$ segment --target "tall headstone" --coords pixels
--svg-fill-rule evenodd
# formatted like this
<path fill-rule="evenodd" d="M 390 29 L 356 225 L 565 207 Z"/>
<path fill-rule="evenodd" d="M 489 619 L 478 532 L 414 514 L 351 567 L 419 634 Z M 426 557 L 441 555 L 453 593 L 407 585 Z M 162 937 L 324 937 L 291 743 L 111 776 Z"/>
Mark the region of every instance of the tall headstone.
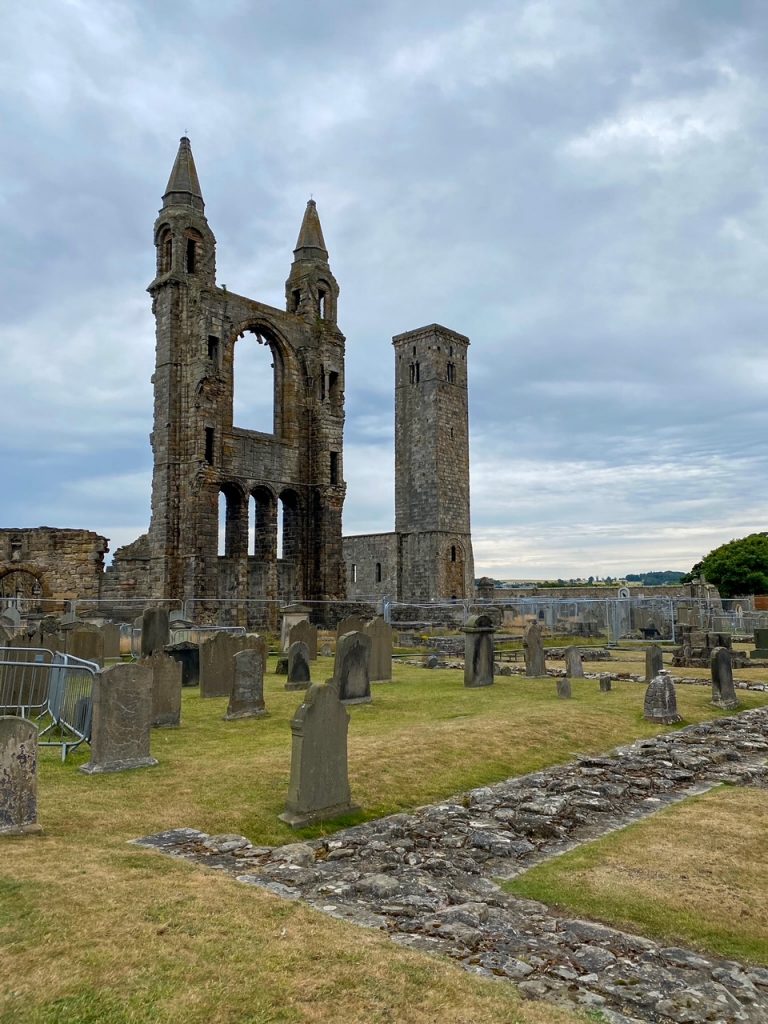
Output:
<path fill-rule="evenodd" d="M 152 671 L 147 661 L 114 665 L 104 670 L 95 677 L 92 690 L 93 710 L 91 746 L 91 761 L 80 768 L 81 773 L 92 774 L 119 771 L 153 765 L 158 762 L 150 755 L 150 740 L 152 716 Z"/>
<path fill-rule="evenodd" d="M 300 604 L 285 606 L 282 610 L 280 648 L 283 652 L 287 651 L 290 644 L 290 633 L 292 628 L 299 623 L 304 621 L 308 621 L 310 612 L 309 608 Z"/>
<path fill-rule="evenodd" d="M 731 651 L 724 647 L 717 647 L 712 651 L 710 663 L 712 686 L 712 703 L 721 708 L 730 710 L 740 706 L 735 690 L 733 676 Z"/>
<path fill-rule="evenodd" d="M 492 617 L 485 614 L 468 617 L 463 629 L 465 636 L 465 652 L 464 687 L 475 688 L 492 685 L 494 681 L 494 629 Z"/>
<path fill-rule="evenodd" d="M 288 650 L 287 681 L 285 685 L 285 690 L 305 690 L 310 684 L 309 652 L 306 644 L 301 641 L 293 641 Z"/>
<path fill-rule="evenodd" d="M 317 656 L 318 640 L 318 633 L 317 626 L 304 619 L 296 624 L 290 629 L 288 647 L 295 642 L 301 642 L 305 644 L 308 651 L 308 656 L 310 660 L 316 660 Z"/>
<path fill-rule="evenodd" d="M 190 641 L 182 641 L 177 643 L 168 645 L 164 648 L 165 652 L 182 666 L 182 687 L 198 686 L 200 672 L 199 645 Z"/>
<path fill-rule="evenodd" d="M 752 659 L 768 660 L 768 629 L 760 628 L 754 630 L 754 639 L 755 649 L 749 653 Z"/>
<path fill-rule="evenodd" d="M 371 702 L 369 664 L 371 640 L 364 632 L 351 632 L 341 636 L 337 642 L 333 681 L 338 690 L 339 699 L 346 704 Z"/>
<path fill-rule="evenodd" d="M 292 737 L 291 773 L 286 808 L 279 818 L 294 828 L 300 828 L 317 821 L 329 820 L 360 810 L 352 803 L 349 783 L 347 746 L 349 715 L 341 701 L 337 686 L 332 682 L 325 685 L 312 684 L 291 723 Z"/>
<path fill-rule="evenodd" d="M 541 629 L 535 620 L 526 629 L 523 640 L 524 654 L 526 669 L 526 676 L 531 678 L 542 677 L 546 675 L 545 657 Z"/>
<path fill-rule="evenodd" d="M 216 633 L 199 646 L 200 694 L 203 698 L 230 696 L 234 683 L 234 656 L 241 651 L 249 649 L 262 649 L 263 639 L 254 634 L 236 635 L 225 633 Z"/>
<path fill-rule="evenodd" d="M 365 628 L 365 621 L 359 616 L 355 615 L 351 615 L 344 618 L 337 624 L 336 631 L 337 640 L 341 638 L 344 634 L 351 632 L 363 632 Z"/>
<path fill-rule="evenodd" d="M 229 720 L 267 716 L 263 692 L 263 683 L 266 658 L 266 643 L 260 638 L 260 645 L 240 651 L 233 656 L 233 684 L 225 719 Z"/>
<path fill-rule="evenodd" d="M 602 674 L 601 672 L 599 679 L 599 688 L 600 692 L 610 692 L 612 688 L 612 678 L 610 674 Z"/>
<path fill-rule="evenodd" d="M 176 727 L 180 725 L 181 707 L 182 665 L 163 651 L 156 651 L 147 660 L 152 673 L 152 726 L 157 727 Z"/>
<path fill-rule="evenodd" d="M 557 680 L 557 696 L 561 699 L 570 699 L 572 696 L 572 691 L 570 679 L 566 677 L 559 677 Z"/>
<path fill-rule="evenodd" d="M 566 676 L 569 678 L 583 678 L 584 674 L 581 655 L 579 648 L 572 646 L 565 649 L 565 654 Z"/>
<path fill-rule="evenodd" d="M 161 607 L 149 607 L 144 609 L 141 625 L 141 657 L 148 657 L 157 650 L 161 651 L 170 643 L 169 617 L 167 608 Z"/>
<path fill-rule="evenodd" d="M 650 683 L 647 688 L 644 701 L 644 719 L 663 724 L 673 724 L 681 721 L 682 717 L 678 714 L 675 688 L 670 675 L 666 670 L 662 670 Z"/>
<path fill-rule="evenodd" d="M 116 623 L 105 623 L 100 628 L 103 640 L 103 659 L 106 660 L 120 659 L 120 626 Z"/>
<path fill-rule="evenodd" d="M 86 628 L 81 624 L 75 629 L 71 630 L 67 637 L 67 653 L 73 656 L 102 666 L 104 661 L 104 638 L 100 630 L 96 627 Z"/>
<path fill-rule="evenodd" d="M 37 759 L 38 729 L 33 723 L 15 716 L 0 716 L 0 835 L 19 835 L 39 833 L 43 830 L 37 822 Z"/>
<path fill-rule="evenodd" d="M 663 669 L 663 656 L 661 648 L 654 644 L 646 648 L 645 655 L 645 679 L 647 683 L 653 680 Z"/>
<path fill-rule="evenodd" d="M 377 616 L 366 625 L 365 630 L 371 641 L 370 670 L 370 681 L 388 681 L 392 679 L 392 664 L 393 632 L 391 627 L 382 616 Z"/>

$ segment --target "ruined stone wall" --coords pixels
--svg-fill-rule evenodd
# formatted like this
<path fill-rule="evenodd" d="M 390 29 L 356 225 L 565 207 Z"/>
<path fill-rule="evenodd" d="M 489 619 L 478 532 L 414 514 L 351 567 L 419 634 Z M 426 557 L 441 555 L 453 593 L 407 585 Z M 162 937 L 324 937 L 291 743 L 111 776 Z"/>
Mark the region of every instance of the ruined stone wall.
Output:
<path fill-rule="evenodd" d="M 344 559 L 347 573 L 347 595 L 350 600 L 371 596 L 396 598 L 398 589 L 398 554 L 397 535 L 393 533 L 348 536 L 343 538 Z"/>
<path fill-rule="evenodd" d="M 99 598 L 104 566 L 104 556 L 109 549 L 107 538 L 87 530 L 40 527 L 34 528 L 0 530 L 0 598 L 14 600 L 18 597 L 22 599 L 25 610 L 54 610 L 68 600 L 77 599 L 84 601 Z"/>
<path fill-rule="evenodd" d="M 144 534 L 135 541 L 116 550 L 111 563 L 104 573 L 101 585 L 102 611 L 107 617 L 120 621 L 133 621 L 142 609 L 144 601 L 148 603 L 152 592 L 150 547 L 147 534 Z"/>

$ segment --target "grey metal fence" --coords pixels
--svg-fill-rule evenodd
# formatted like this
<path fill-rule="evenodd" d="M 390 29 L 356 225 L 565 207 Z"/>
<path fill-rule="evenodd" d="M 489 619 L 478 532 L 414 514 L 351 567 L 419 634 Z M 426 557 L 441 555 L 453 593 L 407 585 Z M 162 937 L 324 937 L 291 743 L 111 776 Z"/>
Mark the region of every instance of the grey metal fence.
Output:
<path fill-rule="evenodd" d="M 14 714 L 23 717 L 39 717 L 46 712 L 51 674 L 50 668 L 54 658 L 53 652 L 44 648 L 32 648 L 0 647 L 0 714 Z"/>
<path fill-rule="evenodd" d="M 100 670 L 98 664 L 57 652 L 50 667 L 50 681 L 46 711 L 51 720 L 41 732 L 39 742 L 41 746 L 60 746 L 62 762 L 67 754 L 84 742 L 89 742 L 91 737 L 93 683 Z"/>

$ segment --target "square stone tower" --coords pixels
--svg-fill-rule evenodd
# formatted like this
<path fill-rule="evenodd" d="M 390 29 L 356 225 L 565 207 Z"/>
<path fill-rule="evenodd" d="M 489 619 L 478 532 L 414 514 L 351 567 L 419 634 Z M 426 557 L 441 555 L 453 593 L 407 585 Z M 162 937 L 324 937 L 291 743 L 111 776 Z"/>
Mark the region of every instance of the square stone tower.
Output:
<path fill-rule="evenodd" d="M 395 531 L 398 547 L 398 595 L 401 600 L 418 602 L 474 596 L 474 567 L 470 529 L 467 358 L 469 339 L 437 323 L 393 337 L 396 365 L 395 420 Z"/>
<path fill-rule="evenodd" d="M 152 595 L 194 601 L 191 611 L 196 616 L 208 599 L 227 601 L 232 614 L 219 620 L 246 621 L 247 601 L 344 599 L 346 590 L 341 547 L 341 519 L 345 488 L 342 460 L 345 340 L 336 323 L 339 289 L 328 262 L 328 254 L 314 200 L 307 204 L 286 286 L 285 311 L 228 291 L 215 280 L 215 240 L 204 213 L 204 203 L 188 138 L 182 138 L 154 230 L 157 259 L 157 274 L 149 287 L 156 321 L 156 358 L 154 396 L 152 515 L 149 537 Z M 270 433 L 244 429 L 233 422 L 234 357 L 236 344 L 249 332 L 271 352 L 275 419 Z M 225 522 L 219 522 L 220 495 L 226 502 Z M 226 535 L 224 554 L 219 554 L 219 533 Z M 281 523 L 282 551 L 278 552 L 278 517 Z M 220 614 L 213 602 L 209 614 Z"/>

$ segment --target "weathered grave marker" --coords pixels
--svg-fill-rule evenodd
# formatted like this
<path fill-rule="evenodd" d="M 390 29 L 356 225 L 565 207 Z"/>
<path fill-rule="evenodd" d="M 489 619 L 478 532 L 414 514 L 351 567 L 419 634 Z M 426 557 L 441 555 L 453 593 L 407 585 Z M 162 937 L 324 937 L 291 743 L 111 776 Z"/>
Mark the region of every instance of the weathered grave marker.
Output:
<path fill-rule="evenodd" d="M 567 677 L 559 677 L 557 680 L 557 696 L 561 699 L 570 699 L 572 696 L 572 691 L 570 679 Z"/>
<path fill-rule="evenodd" d="M 599 681 L 599 686 L 600 692 L 610 692 L 612 688 L 612 678 L 610 674 L 600 674 Z"/>
<path fill-rule="evenodd" d="M 344 618 L 337 624 L 336 631 L 336 635 L 337 641 L 344 635 L 351 632 L 363 632 L 365 629 L 365 621 L 359 616 L 355 615 L 351 615 Z"/>
<path fill-rule="evenodd" d="M 664 668 L 663 661 L 663 653 L 660 647 L 654 644 L 646 648 L 645 655 L 645 679 L 647 683 L 655 678 Z"/>
<path fill-rule="evenodd" d="M 584 674 L 581 653 L 579 649 L 573 645 L 565 649 L 566 676 L 569 678 L 583 678 Z"/>
<path fill-rule="evenodd" d="M 740 706 L 735 690 L 733 676 L 731 651 L 724 647 L 717 647 L 712 651 L 710 663 L 712 686 L 712 703 L 718 707 L 730 710 Z"/>
<path fill-rule="evenodd" d="M 364 632 L 350 632 L 341 636 L 337 642 L 333 681 L 337 687 L 340 700 L 346 704 L 366 703 L 371 701 L 369 663 L 371 640 Z"/>
<path fill-rule="evenodd" d="M 200 694 L 204 698 L 230 696 L 234 683 L 234 656 L 241 651 L 249 649 L 262 649 L 263 639 L 254 634 L 236 635 L 225 633 L 215 633 L 212 637 L 201 644 L 199 650 Z"/>
<path fill-rule="evenodd" d="M 170 640 L 168 608 L 154 607 L 144 608 L 141 621 L 141 657 L 148 657 L 157 650 L 163 650 Z"/>
<path fill-rule="evenodd" d="M 675 688 L 670 675 L 666 670 L 662 670 L 650 683 L 647 688 L 644 701 L 644 719 L 663 724 L 673 724 L 681 721 L 682 717 L 678 714 Z"/>
<path fill-rule="evenodd" d="M 290 633 L 292 628 L 299 623 L 304 621 L 308 621 L 310 612 L 309 608 L 300 604 L 285 606 L 282 610 L 280 648 L 283 652 L 287 651 L 290 644 Z"/>
<path fill-rule="evenodd" d="M 392 627 L 384 620 L 383 616 L 377 616 L 365 626 L 365 632 L 371 641 L 371 649 L 369 666 L 371 681 L 388 681 L 392 679 Z"/>
<path fill-rule="evenodd" d="M 37 820 L 37 767 L 38 733 L 37 727 L 27 720 L 13 716 L 0 716 L 0 835 L 19 835 L 40 833 L 42 829 Z"/>
<path fill-rule="evenodd" d="M 492 685 L 494 681 L 493 669 L 494 665 L 494 628 L 491 616 L 484 614 L 469 617 L 463 628 L 465 635 L 464 687 L 475 688 Z"/>
<path fill-rule="evenodd" d="M 104 661 L 104 636 L 97 627 L 86 628 L 82 623 L 76 628 L 70 631 L 67 636 L 67 653 L 83 660 L 90 661 L 102 666 Z"/>
<path fill-rule="evenodd" d="M 260 637 L 261 643 L 249 649 L 243 650 L 234 655 L 233 685 L 227 710 L 224 716 L 226 720 L 267 716 L 263 692 L 263 682 L 266 659 L 266 644 Z"/>
<path fill-rule="evenodd" d="M 301 641 L 293 641 L 290 646 L 288 652 L 287 681 L 285 685 L 285 690 L 305 690 L 310 684 L 310 675 L 309 652 L 306 644 Z"/>
<path fill-rule="evenodd" d="M 545 656 L 541 631 L 538 624 L 535 620 L 526 629 L 523 640 L 524 654 L 526 669 L 526 676 L 531 678 L 546 676 Z"/>
<path fill-rule="evenodd" d="M 155 651 L 147 661 L 152 673 L 152 726 L 157 727 L 177 727 L 180 723 L 181 707 L 182 665 L 163 651 Z"/>
<path fill-rule="evenodd" d="M 199 645 L 188 641 L 182 641 L 177 643 L 168 645 L 164 648 L 165 652 L 182 666 L 182 687 L 198 686 L 200 673 Z"/>
<path fill-rule="evenodd" d="M 288 647 L 295 642 L 301 642 L 305 644 L 308 650 L 308 656 L 310 660 L 316 660 L 317 656 L 318 640 L 318 628 L 306 619 L 297 623 L 290 629 Z"/>
<path fill-rule="evenodd" d="M 94 678 L 92 694 L 93 708 L 91 750 L 91 761 L 80 768 L 81 773 L 92 774 L 119 771 L 154 765 L 158 762 L 150 754 L 150 741 L 152 714 L 152 672 L 148 662 L 116 664 L 104 670 Z"/>
<path fill-rule="evenodd" d="M 300 828 L 313 822 L 328 820 L 359 810 L 352 802 L 349 782 L 347 746 L 349 715 L 342 703 L 336 683 L 332 682 L 325 685 L 312 684 L 291 723 L 292 739 L 291 773 L 286 809 L 279 818 L 294 828 Z"/>

